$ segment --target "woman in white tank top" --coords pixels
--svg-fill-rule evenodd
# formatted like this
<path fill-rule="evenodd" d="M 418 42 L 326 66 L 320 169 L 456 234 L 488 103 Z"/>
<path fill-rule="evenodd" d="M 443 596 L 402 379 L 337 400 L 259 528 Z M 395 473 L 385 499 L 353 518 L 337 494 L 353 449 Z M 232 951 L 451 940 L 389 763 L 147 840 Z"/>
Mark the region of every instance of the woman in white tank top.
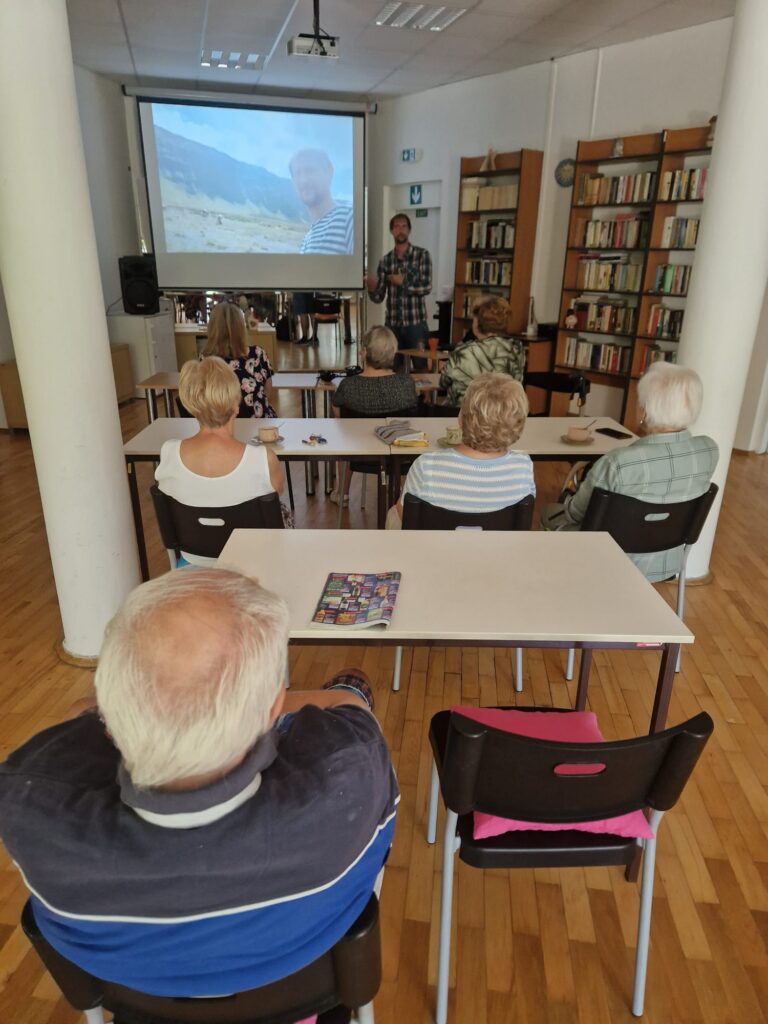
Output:
<path fill-rule="evenodd" d="M 208 357 L 199 362 L 191 361 L 182 366 L 179 387 L 181 401 L 197 420 L 200 432 L 188 439 L 166 441 L 162 446 L 155 478 L 162 492 L 189 507 L 202 507 L 235 505 L 267 493 L 282 492 L 285 482 L 283 469 L 274 453 L 267 448 L 243 444 L 234 437 L 234 425 L 240 405 L 240 385 L 234 372 L 219 357 Z M 216 560 L 182 552 L 182 556 L 193 565 L 210 565 Z"/>

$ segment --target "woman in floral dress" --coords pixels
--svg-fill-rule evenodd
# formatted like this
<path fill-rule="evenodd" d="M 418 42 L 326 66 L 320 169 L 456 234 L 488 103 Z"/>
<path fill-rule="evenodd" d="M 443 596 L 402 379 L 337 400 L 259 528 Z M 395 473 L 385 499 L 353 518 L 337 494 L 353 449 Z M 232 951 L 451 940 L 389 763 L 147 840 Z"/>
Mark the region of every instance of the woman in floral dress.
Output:
<path fill-rule="evenodd" d="M 240 383 L 241 397 L 239 416 L 259 418 L 272 417 L 276 414 L 270 402 L 271 394 L 270 380 L 274 372 L 263 349 L 258 346 L 249 346 L 244 315 L 238 306 L 226 301 L 218 304 L 213 308 L 208 324 L 208 338 L 203 352 L 204 356 L 219 356 L 233 369 Z"/>

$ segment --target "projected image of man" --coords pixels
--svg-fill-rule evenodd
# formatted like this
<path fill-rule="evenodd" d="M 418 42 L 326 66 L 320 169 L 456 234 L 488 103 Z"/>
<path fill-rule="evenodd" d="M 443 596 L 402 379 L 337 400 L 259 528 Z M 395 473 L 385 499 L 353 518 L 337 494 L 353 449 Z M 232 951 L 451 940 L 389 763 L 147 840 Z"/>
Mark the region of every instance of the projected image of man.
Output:
<path fill-rule="evenodd" d="M 301 254 L 347 255 L 353 253 L 353 210 L 351 205 L 333 198 L 331 188 L 334 170 L 331 160 L 324 151 L 317 149 L 302 149 L 295 153 L 289 165 L 292 180 L 298 196 L 307 208 L 311 226 L 304 238 L 300 248 Z"/>

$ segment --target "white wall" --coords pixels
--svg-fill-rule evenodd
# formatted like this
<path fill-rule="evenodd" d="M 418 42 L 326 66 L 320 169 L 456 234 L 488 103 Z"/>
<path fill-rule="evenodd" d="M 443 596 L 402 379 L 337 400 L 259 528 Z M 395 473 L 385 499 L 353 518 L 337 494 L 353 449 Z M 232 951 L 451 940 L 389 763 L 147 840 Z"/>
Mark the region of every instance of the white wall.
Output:
<path fill-rule="evenodd" d="M 12 360 L 14 357 L 13 345 L 2 286 L 0 281 L 0 363 Z M 0 429 L 7 429 L 7 420 L 4 409 L 1 395 L 0 397 Z"/>
<path fill-rule="evenodd" d="M 110 79 L 80 67 L 75 67 L 75 79 L 92 210 L 94 221 L 105 308 L 120 298 L 121 292 L 119 278 L 118 257 L 139 253 L 126 130 L 124 103 L 121 86 Z"/>

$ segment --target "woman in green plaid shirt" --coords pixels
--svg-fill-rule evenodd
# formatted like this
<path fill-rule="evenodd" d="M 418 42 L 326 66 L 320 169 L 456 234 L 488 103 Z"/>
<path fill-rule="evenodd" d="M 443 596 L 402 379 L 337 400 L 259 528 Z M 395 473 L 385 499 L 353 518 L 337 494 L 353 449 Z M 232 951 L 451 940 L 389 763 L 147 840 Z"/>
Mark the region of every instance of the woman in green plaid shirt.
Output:
<path fill-rule="evenodd" d="M 440 379 L 440 386 L 447 390 L 447 405 L 460 406 L 468 386 L 476 377 L 486 373 L 505 373 L 522 383 L 525 365 L 525 351 L 522 342 L 507 336 L 507 329 L 511 315 L 511 307 L 507 301 L 497 296 L 489 296 L 480 300 L 473 309 L 473 330 L 475 340 L 462 343 L 455 348 L 443 370 Z"/>
<path fill-rule="evenodd" d="M 630 445 L 613 451 L 598 460 L 583 479 L 577 490 L 563 502 L 545 506 L 541 518 L 542 528 L 550 530 L 577 530 L 585 516 L 593 490 L 597 487 L 659 505 L 681 502 L 697 497 L 707 491 L 720 454 L 716 443 L 708 436 L 693 436 L 687 428 L 698 418 L 703 396 L 701 380 L 695 371 L 667 362 L 656 362 L 638 382 L 638 400 L 643 412 L 641 427 L 644 434 Z M 676 548 L 663 552 L 628 555 L 650 581 L 655 582 L 678 574 L 683 548 Z"/>

